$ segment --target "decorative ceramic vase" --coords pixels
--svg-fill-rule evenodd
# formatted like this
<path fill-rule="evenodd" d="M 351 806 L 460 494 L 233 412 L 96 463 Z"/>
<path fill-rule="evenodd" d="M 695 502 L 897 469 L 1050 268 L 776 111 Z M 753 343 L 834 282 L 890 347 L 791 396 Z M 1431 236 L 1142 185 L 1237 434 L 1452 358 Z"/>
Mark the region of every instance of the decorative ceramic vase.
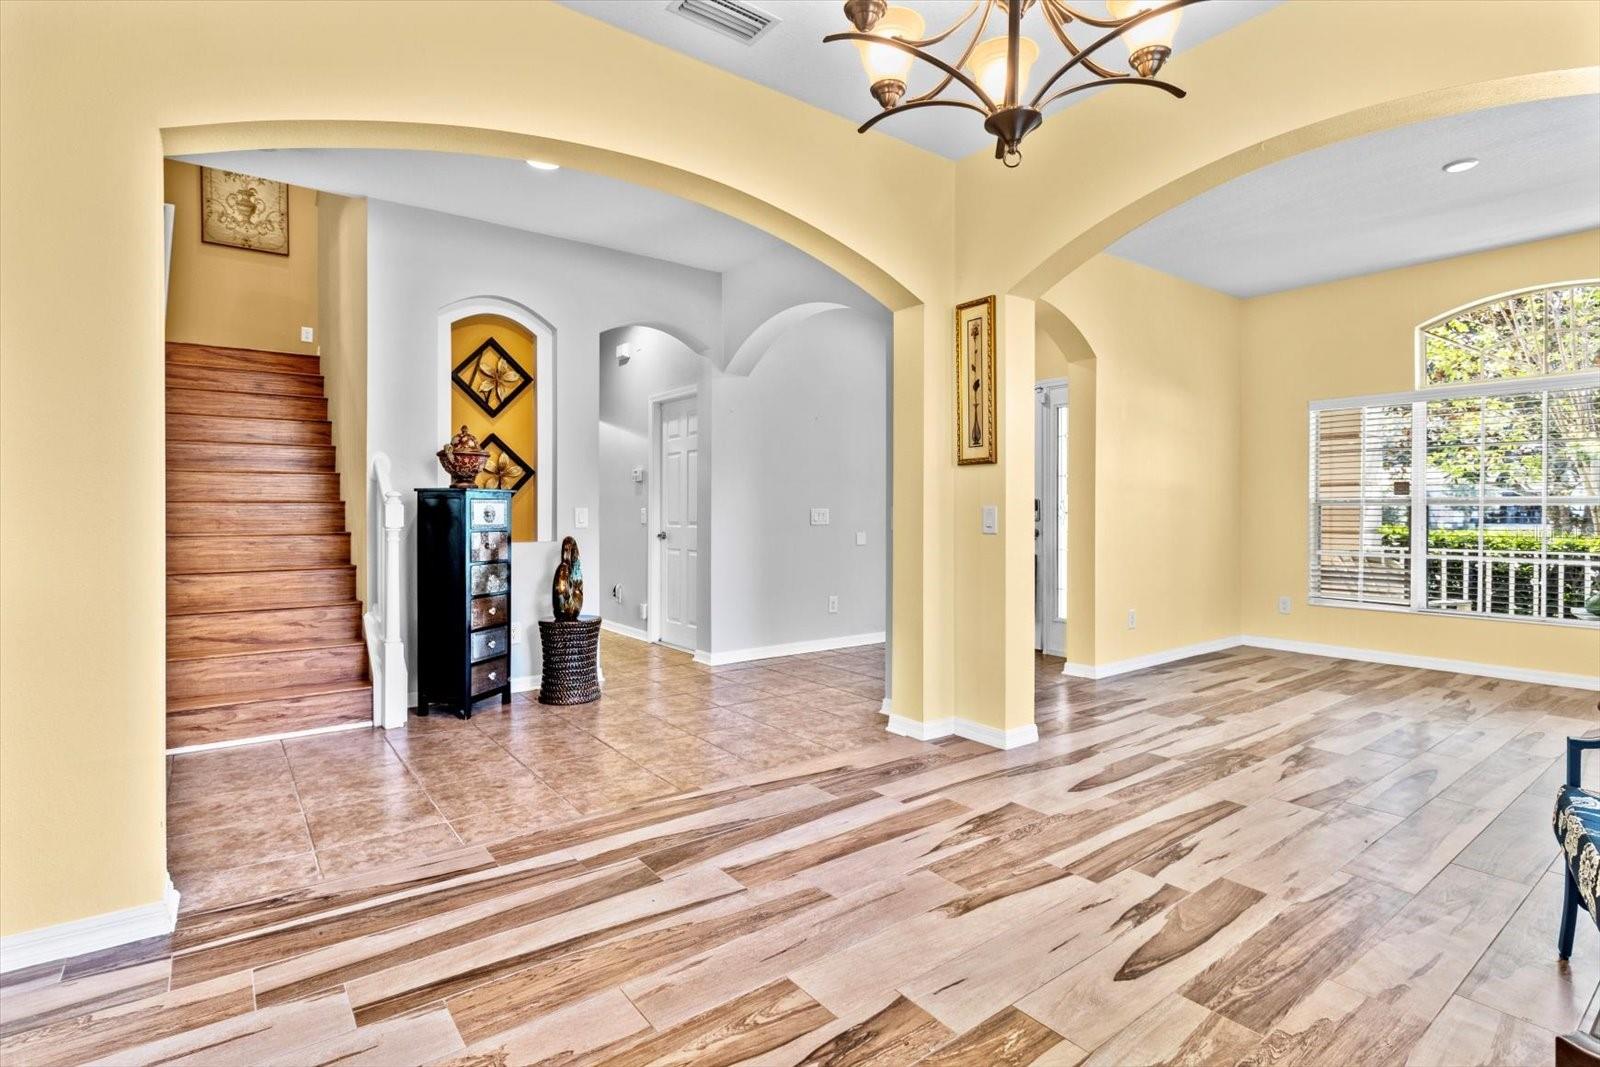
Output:
<path fill-rule="evenodd" d="M 583 597 L 583 578 L 577 542 L 569 535 L 562 540 L 561 560 L 556 569 L 552 587 L 552 601 L 554 617 L 559 620 L 575 620 L 581 612 Z"/>
<path fill-rule="evenodd" d="M 478 441 L 468 430 L 466 425 L 462 425 L 460 431 L 436 454 L 441 465 L 451 477 L 450 488 L 474 488 L 477 477 L 488 457 L 488 452 L 481 447 Z"/>

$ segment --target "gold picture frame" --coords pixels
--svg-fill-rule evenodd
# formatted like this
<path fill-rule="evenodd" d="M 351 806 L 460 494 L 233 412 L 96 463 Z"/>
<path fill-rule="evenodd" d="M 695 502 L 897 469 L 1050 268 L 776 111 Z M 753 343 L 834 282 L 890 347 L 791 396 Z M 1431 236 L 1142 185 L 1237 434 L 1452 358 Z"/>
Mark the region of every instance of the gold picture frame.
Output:
<path fill-rule="evenodd" d="M 201 189 L 201 239 L 205 243 L 286 256 L 290 255 L 288 184 L 216 168 L 202 167 L 200 171 Z"/>
<path fill-rule="evenodd" d="M 953 364 L 954 368 L 954 405 L 955 453 L 957 465 L 992 464 L 998 461 L 996 402 L 995 324 L 996 320 L 996 297 L 991 295 L 958 305 L 955 311 Z"/>

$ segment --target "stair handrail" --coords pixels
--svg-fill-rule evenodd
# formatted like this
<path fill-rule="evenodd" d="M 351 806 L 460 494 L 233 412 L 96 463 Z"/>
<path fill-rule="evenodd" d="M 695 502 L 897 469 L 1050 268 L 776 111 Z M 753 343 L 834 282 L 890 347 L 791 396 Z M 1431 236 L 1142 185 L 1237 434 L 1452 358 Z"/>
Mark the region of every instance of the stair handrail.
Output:
<path fill-rule="evenodd" d="M 378 654 L 371 656 L 375 675 L 374 696 L 374 722 L 387 729 L 405 726 L 409 704 L 408 679 L 402 632 L 404 615 L 401 582 L 405 510 L 401 493 L 393 488 L 391 477 L 391 461 L 384 452 L 372 454 L 371 467 L 375 493 L 372 503 L 382 534 L 378 543 L 379 559 L 377 595 L 373 597 L 376 642 L 369 638 L 369 644 L 381 645 Z"/>

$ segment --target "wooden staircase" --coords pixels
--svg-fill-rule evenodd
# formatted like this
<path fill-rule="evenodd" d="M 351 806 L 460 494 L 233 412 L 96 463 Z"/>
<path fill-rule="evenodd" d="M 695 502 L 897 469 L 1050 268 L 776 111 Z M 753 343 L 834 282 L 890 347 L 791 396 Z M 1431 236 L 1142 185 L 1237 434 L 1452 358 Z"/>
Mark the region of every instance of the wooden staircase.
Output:
<path fill-rule="evenodd" d="M 371 721 L 371 681 L 343 507 L 318 356 L 171 343 L 166 346 L 167 530 L 167 745 L 169 749 Z"/>

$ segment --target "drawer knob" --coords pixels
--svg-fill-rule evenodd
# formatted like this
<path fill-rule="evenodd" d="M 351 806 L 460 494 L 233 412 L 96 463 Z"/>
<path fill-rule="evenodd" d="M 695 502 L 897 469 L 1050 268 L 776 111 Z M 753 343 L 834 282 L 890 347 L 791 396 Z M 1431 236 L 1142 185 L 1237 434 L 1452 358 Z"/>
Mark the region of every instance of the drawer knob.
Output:
<path fill-rule="evenodd" d="M 497 680 L 497 672 L 489 672 L 488 676 L 488 680 L 493 681 Z"/>
<path fill-rule="evenodd" d="M 493 648 L 496 647 L 496 643 L 492 638 L 487 643 L 489 648 Z"/>
<path fill-rule="evenodd" d="M 497 614 L 497 606 L 490 606 L 487 612 L 491 615 Z"/>
<path fill-rule="evenodd" d="M 485 521 L 490 522 L 495 521 L 495 510 L 491 507 L 484 509 L 484 513 Z"/>

